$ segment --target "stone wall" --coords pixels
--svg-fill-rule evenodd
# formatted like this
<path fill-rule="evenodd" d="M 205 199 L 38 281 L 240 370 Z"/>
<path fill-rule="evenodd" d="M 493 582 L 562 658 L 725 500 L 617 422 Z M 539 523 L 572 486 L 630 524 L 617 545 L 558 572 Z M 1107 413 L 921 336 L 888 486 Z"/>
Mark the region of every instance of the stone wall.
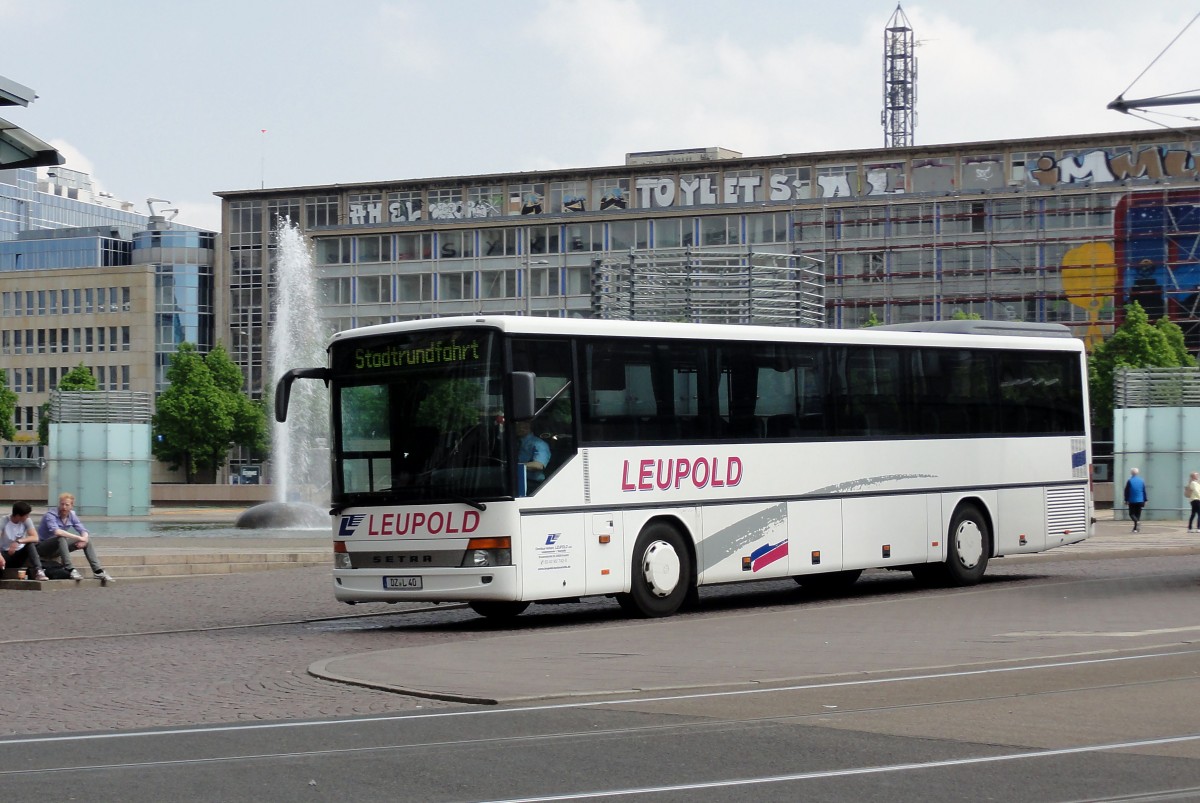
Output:
<path fill-rule="evenodd" d="M 230 506 L 248 506 L 272 499 L 273 486 L 263 485 L 223 485 L 198 484 L 151 484 L 151 503 L 153 507 Z M 0 509 L 6 513 L 12 502 L 20 500 L 28 501 L 37 510 L 41 505 L 53 503 L 48 498 L 48 486 L 44 484 L 26 484 L 22 485 L 0 485 Z"/>

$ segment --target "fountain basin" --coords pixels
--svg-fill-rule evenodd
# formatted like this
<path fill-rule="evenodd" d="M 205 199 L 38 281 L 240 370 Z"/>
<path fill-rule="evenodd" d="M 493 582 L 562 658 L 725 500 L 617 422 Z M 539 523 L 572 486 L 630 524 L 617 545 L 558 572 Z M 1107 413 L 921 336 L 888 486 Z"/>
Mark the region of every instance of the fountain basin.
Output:
<path fill-rule="evenodd" d="M 328 529 L 330 525 L 330 515 L 326 510 L 304 502 L 266 502 L 251 507 L 242 512 L 235 521 L 235 527 L 242 529 Z"/>

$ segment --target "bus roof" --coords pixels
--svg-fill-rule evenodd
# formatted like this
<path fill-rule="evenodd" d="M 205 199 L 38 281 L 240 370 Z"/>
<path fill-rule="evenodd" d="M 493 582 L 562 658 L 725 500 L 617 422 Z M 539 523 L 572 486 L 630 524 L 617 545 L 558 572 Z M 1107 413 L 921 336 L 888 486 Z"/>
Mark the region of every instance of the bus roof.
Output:
<path fill-rule="evenodd" d="M 947 320 L 884 325 L 874 328 L 889 331 L 931 332 L 940 333 L 1000 335 L 1004 336 L 1045 337 L 1073 337 L 1069 328 L 1063 324 L 971 319 Z"/>
<path fill-rule="evenodd" d="M 330 344 L 348 339 L 393 333 L 481 326 L 493 328 L 511 334 L 648 338 L 717 339 L 743 341 L 847 344 L 852 343 L 978 347 L 1083 351 L 1083 343 L 1064 325 L 984 320 L 953 320 L 880 326 L 858 329 L 828 329 L 727 324 L 638 321 L 498 315 L 478 315 L 430 318 L 378 325 L 343 331 L 332 336 Z"/>

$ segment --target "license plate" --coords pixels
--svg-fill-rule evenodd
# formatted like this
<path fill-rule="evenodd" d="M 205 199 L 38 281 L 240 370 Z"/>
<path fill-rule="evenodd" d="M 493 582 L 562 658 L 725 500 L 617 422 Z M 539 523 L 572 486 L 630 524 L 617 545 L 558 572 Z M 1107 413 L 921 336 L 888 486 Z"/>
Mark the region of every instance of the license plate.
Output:
<path fill-rule="evenodd" d="M 422 589 L 422 578 L 419 576 L 388 576 L 383 578 L 383 586 L 385 590 L 404 589 Z"/>

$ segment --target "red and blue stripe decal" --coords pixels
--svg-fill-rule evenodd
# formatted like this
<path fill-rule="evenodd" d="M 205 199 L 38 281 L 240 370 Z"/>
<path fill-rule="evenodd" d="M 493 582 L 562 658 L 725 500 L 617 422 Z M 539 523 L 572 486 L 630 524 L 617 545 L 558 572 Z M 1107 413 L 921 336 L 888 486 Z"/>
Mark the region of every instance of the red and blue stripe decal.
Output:
<path fill-rule="evenodd" d="M 780 559 L 787 557 L 788 553 L 788 542 L 785 538 L 783 541 L 773 545 L 768 542 L 751 553 L 751 571 L 756 572 L 763 568 Z"/>

